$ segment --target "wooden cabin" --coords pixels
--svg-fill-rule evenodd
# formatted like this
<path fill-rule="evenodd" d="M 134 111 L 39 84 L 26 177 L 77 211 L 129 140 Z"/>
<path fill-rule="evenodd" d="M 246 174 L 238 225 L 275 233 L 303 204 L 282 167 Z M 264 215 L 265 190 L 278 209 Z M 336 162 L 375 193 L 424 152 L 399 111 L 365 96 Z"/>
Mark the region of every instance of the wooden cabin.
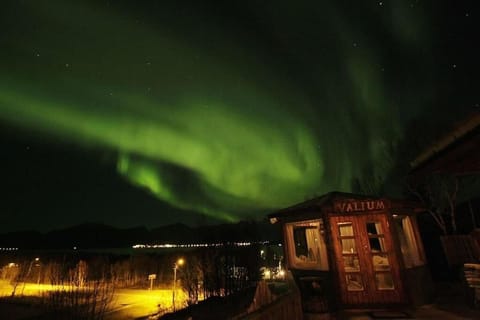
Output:
<path fill-rule="evenodd" d="M 269 215 L 270 223 L 280 223 L 283 227 L 284 248 L 287 267 L 291 273 L 301 294 L 304 313 L 323 313 L 339 309 L 360 308 L 377 308 L 411 305 L 420 305 L 429 302 L 432 286 L 415 214 L 421 210 L 410 201 L 402 201 L 336 192 L 332 192 L 320 197 L 278 211 Z"/>

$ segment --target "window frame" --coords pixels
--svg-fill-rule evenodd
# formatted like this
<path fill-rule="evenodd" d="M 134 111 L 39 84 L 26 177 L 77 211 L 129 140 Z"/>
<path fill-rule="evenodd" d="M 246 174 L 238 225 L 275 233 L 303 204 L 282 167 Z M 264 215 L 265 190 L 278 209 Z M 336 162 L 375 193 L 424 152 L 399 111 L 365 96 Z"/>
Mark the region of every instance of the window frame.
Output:
<path fill-rule="evenodd" d="M 396 236 L 399 242 L 398 244 L 400 249 L 401 254 L 403 263 L 405 268 L 409 269 L 426 265 L 426 259 L 425 257 L 422 243 L 418 233 L 418 229 L 415 218 L 414 216 L 407 214 L 395 214 L 393 216 L 394 224 L 396 232 Z M 407 261 L 407 257 L 402 250 L 403 245 L 402 242 L 405 241 L 405 246 L 409 253 L 409 257 Z M 408 226 L 411 230 L 406 232 L 403 226 L 403 219 L 406 219 Z M 403 234 L 404 239 L 403 241 L 401 233 Z M 413 242 L 413 246 L 409 244 Z M 408 233 L 411 233 L 410 237 Z"/>
<path fill-rule="evenodd" d="M 286 255 L 287 255 L 289 267 L 293 269 L 312 270 L 328 271 L 329 267 L 327 247 L 324 227 L 324 223 L 322 219 L 313 219 L 309 220 L 306 220 L 290 222 L 286 223 L 284 231 L 286 235 L 287 249 Z M 319 239 L 319 246 L 318 244 L 319 253 L 318 260 L 312 262 L 307 260 L 303 261 L 296 256 L 296 251 L 294 237 L 294 227 L 311 227 L 315 225 Z"/>

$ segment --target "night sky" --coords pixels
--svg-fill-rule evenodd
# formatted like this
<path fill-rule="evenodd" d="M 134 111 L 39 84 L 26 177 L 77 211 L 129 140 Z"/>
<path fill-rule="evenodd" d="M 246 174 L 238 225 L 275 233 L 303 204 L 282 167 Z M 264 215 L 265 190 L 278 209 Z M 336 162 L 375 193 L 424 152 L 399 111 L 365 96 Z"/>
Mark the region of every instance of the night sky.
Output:
<path fill-rule="evenodd" d="M 475 1 L 337 1 L 113 1 L 7 0 L 0 3 L 0 128 L 2 187 L 0 206 L 0 232 L 24 229 L 48 230 L 88 221 L 105 223 L 119 227 L 144 226 L 151 227 L 177 222 L 192 224 L 235 221 L 263 217 L 271 211 L 331 191 L 351 191 L 373 176 L 381 183 L 393 175 L 400 158 L 406 163 L 405 142 L 414 139 L 426 141 L 469 112 L 480 112 L 480 34 L 480 11 Z"/>

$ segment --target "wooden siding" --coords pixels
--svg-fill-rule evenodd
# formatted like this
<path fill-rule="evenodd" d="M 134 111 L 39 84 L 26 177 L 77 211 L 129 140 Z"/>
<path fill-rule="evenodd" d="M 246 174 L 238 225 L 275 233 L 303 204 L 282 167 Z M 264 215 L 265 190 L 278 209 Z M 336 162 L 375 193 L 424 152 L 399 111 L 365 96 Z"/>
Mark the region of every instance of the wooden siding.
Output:
<path fill-rule="evenodd" d="M 418 306 L 432 303 L 434 294 L 433 283 L 430 273 L 426 265 L 405 269 L 404 271 L 405 277 L 405 286 L 408 293 L 409 299 L 413 306 Z"/>
<path fill-rule="evenodd" d="M 320 271 L 310 272 L 302 270 L 292 270 L 293 276 L 301 294 L 303 311 L 309 313 L 322 313 L 335 310 L 336 308 L 336 292 L 333 285 L 333 273 L 326 271 Z"/>

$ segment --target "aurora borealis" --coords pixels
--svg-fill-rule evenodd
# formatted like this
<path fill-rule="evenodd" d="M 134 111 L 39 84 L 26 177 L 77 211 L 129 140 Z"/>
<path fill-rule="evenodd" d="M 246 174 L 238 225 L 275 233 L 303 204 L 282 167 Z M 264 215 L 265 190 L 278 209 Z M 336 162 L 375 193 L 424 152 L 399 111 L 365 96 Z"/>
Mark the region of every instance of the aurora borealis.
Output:
<path fill-rule="evenodd" d="M 54 143 L 60 154 L 63 148 L 72 148 L 82 154 L 105 159 L 124 181 L 147 192 L 172 207 L 225 221 L 233 221 L 262 214 L 332 190 L 352 191 L 353 182 L 367 173 L 376 177 L 386 177 L 396 161 L 395 149 L 405 136 L 408 122 L 441 102 L 448 106 L 460 92 L 453 89 L 442 93 L 444 86 L 452 80 L 451 71 L 469 67 L 464 64 L 470 55 L 453 60 L 449 50 L 437 59 L 443 25 L 438 25 L 450 8 L 421 1 L 371 1 L 358 4 L 324 1 L 314 4 L 294 4 L 288 1 L 201 2 L 197 1 L 93 1 L 8 1 L 2 4 L 0 45 L 0 122 L 31 138 Z M 479 99 L 465 72 L 458 84 L 470 83 L 462 87 L 464 108 L 474 108 Z M 476 9 L 466 6 L 457 12 L 469 21 L 478 15 Z M 143 217 L 145 223 L 161 223 L 162 211 L 155 217 Z M 10 214 L 15 214 L 15 206 L 9 206 Z"/>

